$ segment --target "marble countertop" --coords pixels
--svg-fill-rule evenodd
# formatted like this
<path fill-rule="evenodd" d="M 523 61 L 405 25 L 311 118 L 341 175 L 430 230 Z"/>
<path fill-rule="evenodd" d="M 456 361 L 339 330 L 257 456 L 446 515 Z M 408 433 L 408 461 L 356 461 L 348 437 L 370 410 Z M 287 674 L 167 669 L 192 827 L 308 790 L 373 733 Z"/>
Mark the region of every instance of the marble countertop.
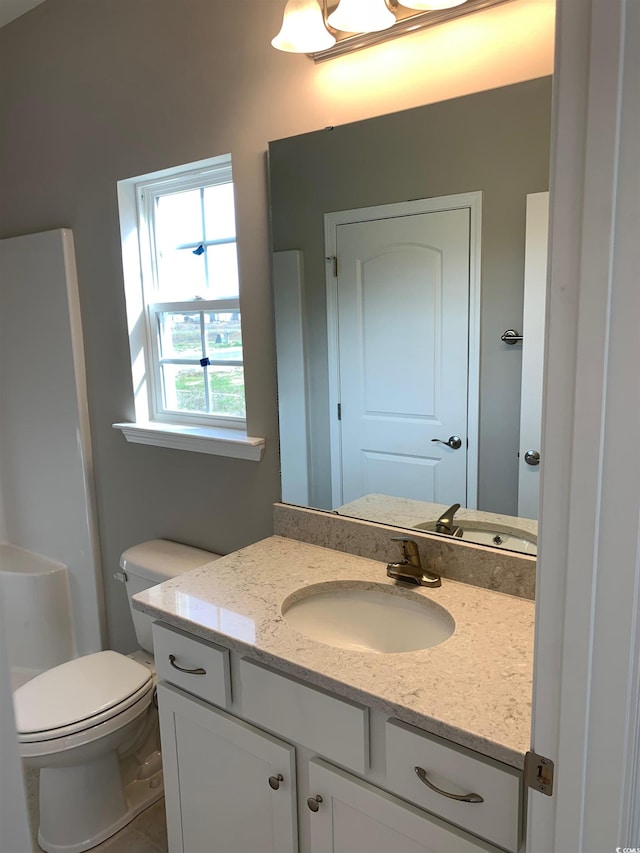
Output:
<path fill-rule="evenodd" d="M 283 601 L 305 586 L 334 580 L 368 582 L 389 586 L 399 594 L 406 594 L 386 577 L 386 564 L 281 537 L 273 536 L 134 596 L 134 607 L 157 619 L 252 658 L 349 699 L 362 702 L 402 720 L 520 769 L 529 748 L 533 651 L 534 602 L 443 578 L 441 588 L 412 588 L 410 594 L 428 597 L 446 608 L 457 623 L 453 635 L 440 645 L 419 651 L 386 654 L 338 649 L 309 639 L 286 622 L 280 609 Z"/>

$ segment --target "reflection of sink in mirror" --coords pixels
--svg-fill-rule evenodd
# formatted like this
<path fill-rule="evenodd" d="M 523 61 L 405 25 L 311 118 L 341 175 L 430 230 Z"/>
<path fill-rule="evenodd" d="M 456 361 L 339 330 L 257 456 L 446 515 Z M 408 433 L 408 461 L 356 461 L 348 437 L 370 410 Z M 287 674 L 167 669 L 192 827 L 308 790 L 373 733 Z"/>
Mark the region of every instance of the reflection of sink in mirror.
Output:
<path fill-rule="evenodd" d="M 380 653 L 409 652 L 432 647 L 443 642 L 453 634 L 455 627 L 454 619 L 446 609 L 423 595 L 381 584 L 359 583 L 354 581 L 317 584 L 305 587 L 290 596 L 283 602 L 282 612 L 287 623 L 311 639 L 342 649 Z"/>
<path fill-rule="evenodd" d="M 480 544 L 512 550 L 522 553 L 537 555 L 537 542 L 535 536 L 524 531 L 495 526 L 489 523 L 475 522 L 466 522 L 461 520 L 453 538 Z M 427 532 L 435 532 L 435 520 L 415 525 L 415 529 L 423 530 Z"/>
<path fill-rule="evenodd" d="M 462 507 L 454 513 L 454 526 L 461 527 L 464 532 L 462 540 L 530 555 L 537 555 L 537 520 L 486 512 Z M 435 533 L 435 522 L 449 507 L 445 504 L 420 501 L 380 494 L 371 494 L 352 502 L 341 506 L 336 511 L 341 515 L 417 530 Z M 495 535 L 501 536 L 501 542 L 495 542 Z"/>

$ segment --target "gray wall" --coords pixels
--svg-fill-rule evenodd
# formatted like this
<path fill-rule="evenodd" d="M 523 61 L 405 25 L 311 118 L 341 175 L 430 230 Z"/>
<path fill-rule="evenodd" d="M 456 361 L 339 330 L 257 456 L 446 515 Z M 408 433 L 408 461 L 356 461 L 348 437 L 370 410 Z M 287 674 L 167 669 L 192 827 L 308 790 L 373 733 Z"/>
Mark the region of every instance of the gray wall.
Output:
<path fill-rule="evenodd" d="M 268 146 L 274 250 L 300 249 L 304 255 L 305 298 L 309 388 L 310 452 L 312 476 L 311 505 L 331 509 L 324 243 L 323 213 L 327 212 L 479 190 L 483 191 L 482 230 L 481 381 L 479 507 L 483 510 L 517 515 L 517 489 L 521 359 L 521 348 L 503 345 L 499 337 L 508 328 L 522 329 L 526 194 L 548 190 L 551 81 L 548 77 L 336 128 L 273 142 Z M 398 306 L 398 335 L 402 329 L 402 308 Z"/>
<path fill-rule="evenodd" d="M 473 50 L 467 40 L 446 42 L 450 68 L 441 62 L 443 27 L 402 40 L 405 72 L 389 85 L 371 85 L 372 73 L 388 78 L 385 48 L 317 67 L 306 58 L 273 51 L 269 41 L 280 25 L 284 0 L 49 0 L 0 30 L 0 237 L 70 226 L 74 233 L 85 346 L 99 522 L 110 644 L 125 651 L 135 644 L 124 591 L 112 577 L 124 547 L 160 535 L 226 554 L 272 533 L 271 503 L 279 497 L 277 419 L 265 160 L 267 141 L 411 107 L 550 73 L 552 58 L 552 21 L 544 19 L 535 33 L 522 34 L 516 1 L 483 14 L 482 42 Z M 111 424 L 134 417 L 116 198 L 117 180 L 231 151 L 235 178 L 249 432 L 267 438 L 266 458 L 259 464 L 179 451 L 127 444 Z M 504 29 L 492 23 L 509 19 L 514 38 L 504 39 Z M 460 72 L 473 57 L 473 76 Z"/>

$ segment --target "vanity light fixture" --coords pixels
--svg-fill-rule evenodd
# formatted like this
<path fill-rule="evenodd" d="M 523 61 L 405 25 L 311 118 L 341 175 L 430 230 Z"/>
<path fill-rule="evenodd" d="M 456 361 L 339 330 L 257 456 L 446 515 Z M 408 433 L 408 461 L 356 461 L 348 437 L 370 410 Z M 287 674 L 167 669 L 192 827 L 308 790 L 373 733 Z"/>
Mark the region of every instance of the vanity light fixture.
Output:
<path fill-rule="evenodd" d="M 430 11 L 447 9 L 462 5 L 466 0 L 404 0 L 403 5 L 411 9 L 423 11 Z"/>
<path fill-rule="evenodd" d="M 327 29 L 325 10 L 320 7 L 317 0 L 288 0 L 284 13 L 282 26 L 280 31 L 271 42 L 272 46 L 281 51 L 299 53 L 314 53 L 328 49 L 335 44 L 337 38 Z"/>
<path fill-rule="evenodd" d="M 407 0 L 403 2 L 396 0 L 288 0 L 285 7 L 282 28 L 271 43 L 276 48 L 287 52 L 306 53 L 317 63 L 380 43 L 405 34 L 513 0 Z"/>
<path fill-rule="evenodd" d="M 383 31 L 393 26 L 396 22 L 396 18 L 384 0 L 340 0 L 336 9 L 328 17 L 328 24 L 336 30 L 354 33 Z"/>

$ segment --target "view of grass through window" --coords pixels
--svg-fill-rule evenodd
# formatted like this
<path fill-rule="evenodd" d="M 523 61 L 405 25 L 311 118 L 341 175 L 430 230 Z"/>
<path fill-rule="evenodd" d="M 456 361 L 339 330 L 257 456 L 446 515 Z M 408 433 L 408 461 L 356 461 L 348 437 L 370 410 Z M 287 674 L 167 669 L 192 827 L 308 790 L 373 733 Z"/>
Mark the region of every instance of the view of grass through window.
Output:
<path fill-rule="evenodd" d="M 208 359 L 216 364 L 195 366 L 164 363 L 163 367 L 166 409 L 194 413 L 209 411 L 232 417 L 245 418 L 244 370 L 241 363 L 219 364 L 224 361 L 242 362 L 242 342 L 240 320 L 238 312 L 199 313 L 181 314 L 177 312 L 167 312 L 162 315 L 161 330 L 162 355 L 172 359 L 187 358 Z"/>

